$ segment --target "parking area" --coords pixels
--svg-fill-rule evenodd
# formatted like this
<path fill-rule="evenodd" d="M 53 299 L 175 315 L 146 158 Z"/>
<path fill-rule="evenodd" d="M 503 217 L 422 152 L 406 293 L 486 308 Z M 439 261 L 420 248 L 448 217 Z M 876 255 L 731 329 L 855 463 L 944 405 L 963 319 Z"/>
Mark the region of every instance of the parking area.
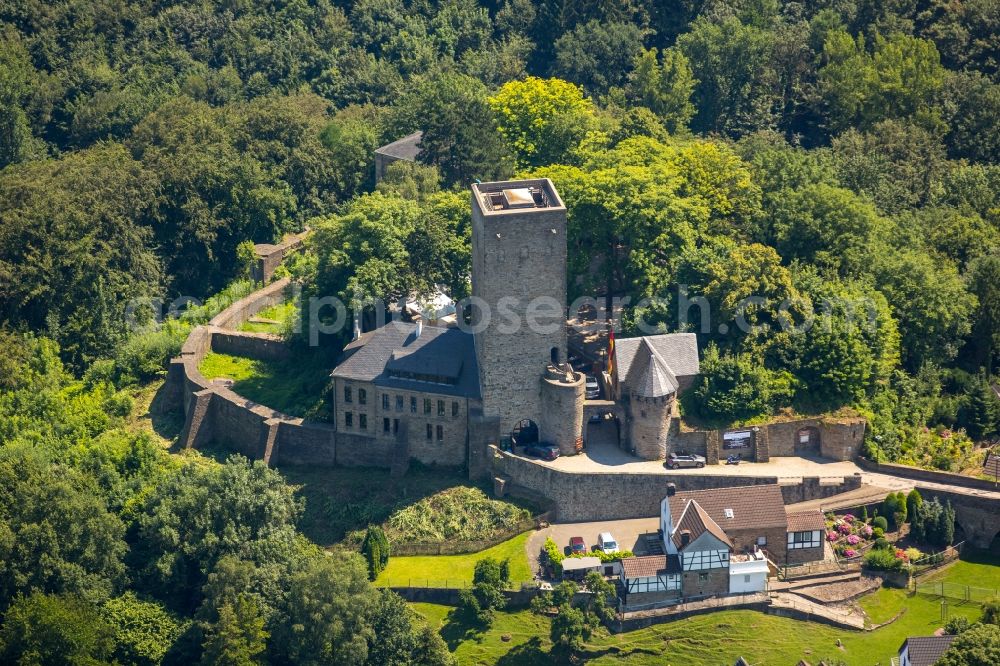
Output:
<path fill-rule="evenodd" d="M 537 575 L 540 569 L 539 554 L 546 538 L 550 537 L 563 549 L 567 548 L 571 537 L 578 536 L 583 538 L 589 550 L 596 546 L 599 533 L 607 531 L 618 541 L 619 549 L 632 551 L 637 554 L 644 554 L 646 548 L 641 535 L 657 532 L 659 519 L 655 517 L 638 519 L 576 523 L 558 523 L 537 531 L 531 535 L 526 543 L 528 560 L 533 572 Z"/>

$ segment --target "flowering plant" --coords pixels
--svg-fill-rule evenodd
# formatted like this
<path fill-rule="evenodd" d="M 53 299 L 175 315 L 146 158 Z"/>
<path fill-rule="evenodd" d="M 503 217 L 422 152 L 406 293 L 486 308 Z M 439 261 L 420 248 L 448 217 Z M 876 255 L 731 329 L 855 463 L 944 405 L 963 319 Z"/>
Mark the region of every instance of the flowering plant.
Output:
<path fill-rule="evenodd" d="M 845 514 L 842 518 L 845 522 L 849 523 L 853 523 L 855 521 L 855 517 L 851 514 Z"/>
<path fill-rule="evenodd" d="M 873 529 L 871 525 L 865 524 L 862 529 L 861 532 L 865 538 L 870 538 L 873 533 Z"/>
<path fill-rule="evenodd" d="M 852 558 L 857 556 L 858 554 L 856 550 L 849 548 L 844 551 L 844 556 L 847 558 Z"/>
<path fill-rule="evenodd" d="M 849 524 L 843 523 L 837 526 L 838 531 L 842 534 L 848 534 L 851 532 L 851 528 Z"/>
<path fill-rule="evenodd" d="M 857 545 L 862 540 L 857 534 L 852 534 L 847 537 L 847 542 L 852 545 Z"/>
<path fill-rule="evenodd" d="M 836 532 L 830 531 L 828 531 L 826 535 L 828 541 L 832 542 L 836 540 L 837 536 Z"/>

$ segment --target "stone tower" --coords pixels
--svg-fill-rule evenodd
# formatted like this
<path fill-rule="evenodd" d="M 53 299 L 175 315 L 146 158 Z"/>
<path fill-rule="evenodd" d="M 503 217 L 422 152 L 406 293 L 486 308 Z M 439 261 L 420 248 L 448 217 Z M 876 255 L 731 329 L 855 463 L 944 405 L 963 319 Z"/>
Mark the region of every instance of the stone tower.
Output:
<path fill-rule="evenodd" d="M 562 455 L 573 455 L 577 453 L 576 446 L 582 435 L 583 425 L 583 407 L 585 399 L 585 377 L 583 373 L 577 372 L 567 363 L 558 366 L 551 364 L 547 367 L 541 383 L 542 412 L 540 424 L 540 439 L 558 446 Z"/>
<path fill-rule="evenodd" d="M 471 312 L 481 384 L 484 416 L 498 419 L 499 434 L 506 435 L 522 420 L 530 420 L 537 425 L 541 422 L 541 379 L 549 363 L 561 364 L 566 348 L 566 275 L 567 265 L 566 208 L 549 179 L 532 180 L 479 183 L 472 185 L 472 303 Z"/>
<path fill-rule="evenodd" d="M 667 454 L 672 414 L 678 386 L 676 377 L 661 355 L 645 340 L 641 340 L 625 381 L 624 394 L 628 415 L 628 439 L 637 456 L 647 460 L 663 460 Z"/>

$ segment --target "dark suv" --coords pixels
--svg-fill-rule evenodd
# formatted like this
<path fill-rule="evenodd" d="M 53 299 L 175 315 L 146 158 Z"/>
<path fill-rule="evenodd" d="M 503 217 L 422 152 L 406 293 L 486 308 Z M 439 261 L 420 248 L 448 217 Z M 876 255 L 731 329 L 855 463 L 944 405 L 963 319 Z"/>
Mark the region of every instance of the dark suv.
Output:
<path fill-rule="evenodd" d="M 536 443 L 525 446 L 524 451 L 526 455 L 538 457 L 548 461 L 552 461 L 559 457 L 560 453 L 559 448 L 554 445 L 546 443 Z"/>

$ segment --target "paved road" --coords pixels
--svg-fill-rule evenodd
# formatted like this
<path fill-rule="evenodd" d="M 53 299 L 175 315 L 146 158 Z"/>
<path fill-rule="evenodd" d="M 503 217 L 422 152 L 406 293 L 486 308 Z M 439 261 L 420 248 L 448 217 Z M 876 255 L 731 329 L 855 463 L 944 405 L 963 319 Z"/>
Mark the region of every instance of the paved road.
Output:
<path fill-rule="evenodd" d="M 683 474 L 760 477 L 777 477 L 780 482 L 790 483 L 804 476 L 833 478 L 861 474 L 863 484 L 887 491 L 907 491 L 917 485 L 927 488 L 943 490 L 1000 501 L 1000 491 L 977 489 L 924 481 L 917 481 L 887 474 L 868 472 L 851 461 L 835 461 L 819 458 L 789 457 L 775 457 L 765 463 L 744 462 L 739 465 L 708 465 L 702 468 L 671 470 L 666 468 L 662 461 L 645 461 L 630 455 L 612 444 L 607 443 L 603 437 L 599 441 L 588 443 L 588 449 L 580 455 L 561 457 L 552 462 L 536 461 L 541 464 L 566 471 L 595 473 L 615 473 L 630 472 L 677 475 Z"/>

